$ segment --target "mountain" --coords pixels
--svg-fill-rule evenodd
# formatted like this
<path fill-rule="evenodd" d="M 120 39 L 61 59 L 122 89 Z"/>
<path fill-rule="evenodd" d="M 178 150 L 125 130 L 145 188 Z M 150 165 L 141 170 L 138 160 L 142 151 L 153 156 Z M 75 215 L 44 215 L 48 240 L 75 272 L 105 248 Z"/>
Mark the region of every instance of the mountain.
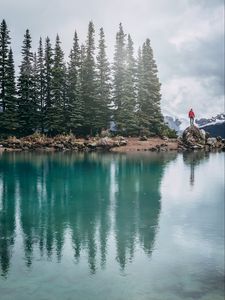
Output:
<path fill-rule="evenodd" d="M 170 128 L 176 131 L 178 135 L 181 135 L 183 131 L 184 130 L 189 126 L 189 122 L 188 120 L 184 118 L 180 118 L 168 116 L 164 116 L 164 121 L 168 126 Z"/>
<path fill-rule="evenodd" d="M 212 137 L 215 137 L 220 136 L 223 138 L 225 138 L 225 114 L 221 113 L 223 114 L 219 114 L 215 117 L 213 117 L 209 119 L 204 118 L 196 120 L 196 124 L 197 124 L 199 128 L 204 129 L 205 131 L 210 133 Z"/>
<path fill-rule="evenodd" d="M 215 137 L 220 136 L 225 139 L 225 114 L 221 113 L 214 117 L 210 118 L 206 118 L 196 119 L 195 121 L 195 125 L 200 128 L 206 130 L 204 131 L 209 132 L 212 137 Z M 175 130 L 178 134 L 179 136 L 189 125 L 189 120 L 187 119 L 168 116 L 164 116 L 164 120 L 170 128 Z"/>
<path fill-rule="evenodd" d="M 215 125 L 221 124 L 225 123 L 225 115 L 224 113 L 220 113 L 222 114 L 219 114 L 215 117 L 213 117 L 209 119 L 206 118 L 196 119 L 195 122 L 199 127 Z"/>

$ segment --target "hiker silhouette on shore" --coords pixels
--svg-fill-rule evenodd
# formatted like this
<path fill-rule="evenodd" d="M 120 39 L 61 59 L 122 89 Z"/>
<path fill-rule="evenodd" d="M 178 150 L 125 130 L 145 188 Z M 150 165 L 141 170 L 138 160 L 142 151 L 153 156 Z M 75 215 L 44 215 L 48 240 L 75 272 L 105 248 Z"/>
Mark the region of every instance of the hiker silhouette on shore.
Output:
<path fill-rule="evenodd" d="M 194 125 L 194 121 L 195 115 L 193 109 L 191 108 L 188 115 L 190 119 L 190 126 L 193 126 Z"/>

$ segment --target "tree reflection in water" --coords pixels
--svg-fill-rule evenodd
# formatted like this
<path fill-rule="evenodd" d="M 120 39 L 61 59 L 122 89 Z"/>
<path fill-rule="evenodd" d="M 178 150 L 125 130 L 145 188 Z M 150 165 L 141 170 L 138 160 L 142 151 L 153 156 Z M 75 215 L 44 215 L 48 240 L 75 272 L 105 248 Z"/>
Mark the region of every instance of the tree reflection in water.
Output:
<path fill-rule="evenodd" d="M 175 158 L 176 154 L 167 155 L 161 154 L 141 155 L 85 154 L 47 154 L 11 153 L 2 155 L 0 161 L 0 254 L 1 274 L 6 277 L 10 267 L 10 260 L 15 241 L 15 232 L 22 236 L 25 262 L 27 266 L 30 266 L 37 253 L 34 249 L 38 249 L 43 259 L 50 260 L 55 256 L 59 263 L 62 259 L 67 232 L 69 231 L 74 253 L 74 260 L 78 263 L 81 256 L 87 258 L 91 273 L 95 273 L 97 268 L 97 261 L 100 257 L 100 265 L 103 269 L 107 261 L 107 250 L 110 245 L 109 240 L 110 235 L 114 237 L 116 249 L 116 257 L 121 269 L 125 269 L 127 263 L 132 261 L 135 255 L 135 247 L 141 247 L 148 256 L 154 249 L 154 239 L 156 232 L 160 210 L 160 185 L 165 165 L 171 160 Z M 16 218 L 20 220 L 16 227 Z"/>

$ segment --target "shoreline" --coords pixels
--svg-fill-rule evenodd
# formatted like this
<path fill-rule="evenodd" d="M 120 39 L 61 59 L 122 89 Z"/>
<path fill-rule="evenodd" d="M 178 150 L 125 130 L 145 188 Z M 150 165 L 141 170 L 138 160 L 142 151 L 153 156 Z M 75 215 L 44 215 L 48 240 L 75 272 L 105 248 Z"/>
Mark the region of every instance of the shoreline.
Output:
<path fill-rule="evenodd" d="M 126 138 L 122 137 L 118 137 L 108 138 L 109 137 L 83 139 L 72 136 L 64 136 L 62 135 L 51 138 L 37 134 L 19 139 L 12 137 L 0 142 L 0 153 L 7 152 L 73 152 L 77 153 L 88 152 L 102 152 L 123 153 L 146 152 L 181 152 L 198 150 L 207 152 L 214 151 L 224 151 L 224 145 L 220 143 L 216 143 L 215 145 L 211 146 L 207 144 L 190 147 L 184 144 L 182 140 L 178 138 L 162 138 L 158 137 L 146 138 L 130 137 Z"/>

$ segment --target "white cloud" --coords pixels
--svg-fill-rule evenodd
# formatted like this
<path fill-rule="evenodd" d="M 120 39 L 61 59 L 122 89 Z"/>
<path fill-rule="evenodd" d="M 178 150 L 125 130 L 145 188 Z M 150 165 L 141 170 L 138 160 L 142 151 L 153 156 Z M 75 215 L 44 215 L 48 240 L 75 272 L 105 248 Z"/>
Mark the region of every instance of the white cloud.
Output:
<path fill-rule="evenodd" d="M 174 116 L 186 117 L 188 112 L 191 107 L 193 108 L 196 114 L 197 118 L 204 117 L 210 117 L 217 114 L 222 112 L 224 109 L 224 95 L 217 94 L 218 78 L 216 77 L 190 77 L 176 77 L 172 78 L 164 83 L 162 87 L 162 108 L 163 112 L 168 113 Z"/>
<path fill-rule="evenodd" d="M 201 41 L 213 39 L 219 35 L 223 36 L 224 32 L 224 28 L 223 24 L 224 16 L 224 6 L 219 6 L 209 11 L 207 10 L 204 11 L 201 6 L 197 6 L 189 7 L 184 13 L 176 18 L 177 28 L 179 28 L 177 32 L 173 36 L 169 38 L 169 42 L 175 45 L 178 50 L 180 50 L 184 47 L 191 46 L 193 47 L 195 43 L 199 43 Z"/>

